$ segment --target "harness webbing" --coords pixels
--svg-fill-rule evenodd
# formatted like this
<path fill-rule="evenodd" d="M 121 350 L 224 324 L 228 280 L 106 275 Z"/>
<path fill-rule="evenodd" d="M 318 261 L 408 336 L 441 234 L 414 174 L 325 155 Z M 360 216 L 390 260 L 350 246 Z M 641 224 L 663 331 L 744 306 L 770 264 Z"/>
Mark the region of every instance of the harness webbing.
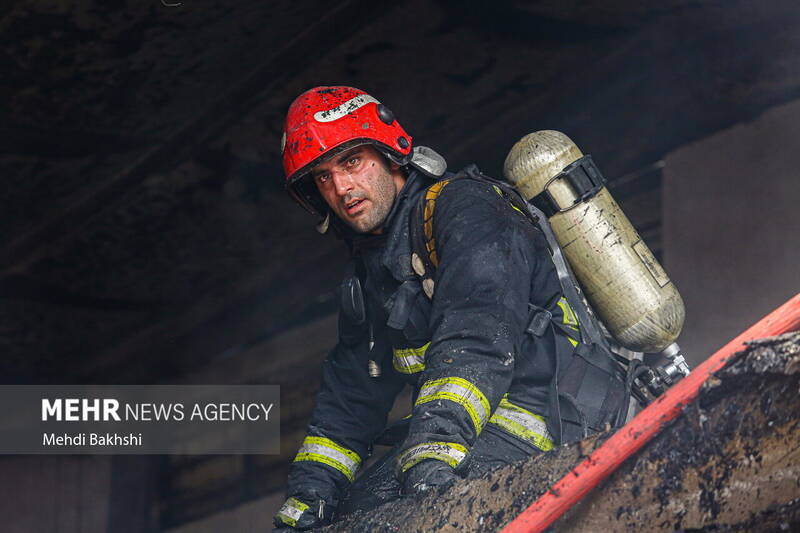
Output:
<path fill-rule="evenodd" d="M 449 184 L 450 180 L 442 180 L 436 182 L 427 189 L 424 199 L 423 220 L 423 228 L 425 243 L 425 247 L 430 262 L 434 267 L 438 267 L 438 259 L 435 240 L 433 234 L 433 216 L 437 199 L 446 185 Z"/>
<path fill-rule="evenodd" d="M 597 371 L 607 375 L 610 384 L 620 380 L 624 387 L 626 371 L 614 357 L 607 339 L 578 286 L 572 271 L 544 213 L 524 199 L 520 193 L 510 185 L 484 175 L 478 171 L 465 173 L 461 179 L 465 178 L 487 183 L 515 209 L 541 230 L 548 244 L 563 295 L 577 317 L 581 342 L 576 347 L 573 357 L 579 357 L 597 369 L 585 378 L 594 383 L 583 384 L 566 370 L 567 386 L 575 395 L 559 391 L 560 365 L 557 354 L 554 353 L 555 372 L 551 388 L 551 422 L 554 438 L 562 442 L 561 401 L 575 411 L 573 418 L 583 428 L 582 433 L 586 436 L 588 421 L 596 426 L 610 406 L 619 401 L 618 392 L 594 390 L 600 379 Z M 411 236 L 413 249 L 426 252 L 418 254 L 424 264 L 423 272 L 417 272 L 423 283 L 433 284 L 433 274 L 439 261 L 433 231 L 433 217 L 436 201 L 444 188 L 454 177 L 435 182 L 428 188 L 423 199 L 412 212 Z M 616 418 L 610 421 L 617 427 L 624 423 L 627 416 L 627 399 L 624 406 L 616 410 Z M 562 325 L 551 321 L 550 328 L 558 327 L 570 340 L 576 331 L 561 330 Z M 432 299 L 432 290 L 425 292 Z"/>

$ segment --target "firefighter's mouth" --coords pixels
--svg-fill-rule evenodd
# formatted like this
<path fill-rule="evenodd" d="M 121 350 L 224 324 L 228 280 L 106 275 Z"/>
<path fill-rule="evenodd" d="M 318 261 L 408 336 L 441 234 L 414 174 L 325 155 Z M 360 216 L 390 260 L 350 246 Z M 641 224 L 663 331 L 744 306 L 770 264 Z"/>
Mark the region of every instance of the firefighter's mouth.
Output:
<path fill-rule="evenodd" d="M 360 211 L 364 206 L 365 198 L 361 198 L 359 199 L 355 199 L 349 202 L 345 203 L 345 210 L 348 215 L 352 215 Z"/>

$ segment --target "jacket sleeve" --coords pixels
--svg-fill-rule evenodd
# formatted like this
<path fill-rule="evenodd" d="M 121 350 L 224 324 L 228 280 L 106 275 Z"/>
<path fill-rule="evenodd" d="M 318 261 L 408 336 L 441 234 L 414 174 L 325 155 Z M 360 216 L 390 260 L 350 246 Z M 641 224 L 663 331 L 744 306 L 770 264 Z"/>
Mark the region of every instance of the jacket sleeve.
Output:
<path fill-rule="evenodd" d="M 323 364 L 321 386 L 304 441 L 290 469 L 287 496 L 315 506 L 323 499 L 327 505 L 336 506 L 342 492 L 352 481 L 361 464 L 369 455 L 373 440 L 385 427 L 388 413 L 397 394 L 404 385 L 393 372 L 385 372 L 378 378 L 369 377 L 368 362 L 371 358 L 377 360 L 376 354 L 385 354 L 388 347 L 384 339 L 377 338 L 373 351 L 369 350 L 366 337 L 353 341 L 352 334 L 342 335 L 348 326 L 340 315 L 340 340 Z"/>
<path fill-rule="evenodd" d="M 519 351 L 527 324 L 531 279 L 538 267 L 537 260 L 545 250 L 538 250 L 530 243 L 542 241 L 536 238 L 536 229 L 489 184 L 468 179 L 450 181 L 442 190 L 436 202 L 433 218 L 433 234 L 438 260 L 434 281 L 431 321 L 432 339 L 425 356 L 425 363 L 408 436 L 396 463 L 397 474 L 402 478 L 407 470 L 425 459 L 438 459 L 456 468 L 463 463 L 471 447 L 511 384 L 516 356 Z"/>

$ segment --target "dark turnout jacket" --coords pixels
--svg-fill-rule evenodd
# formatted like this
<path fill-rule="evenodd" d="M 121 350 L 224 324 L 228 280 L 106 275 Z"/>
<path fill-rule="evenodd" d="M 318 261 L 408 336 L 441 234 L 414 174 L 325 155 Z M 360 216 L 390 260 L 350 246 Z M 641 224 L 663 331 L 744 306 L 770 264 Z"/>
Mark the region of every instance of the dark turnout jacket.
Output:
<path fill-rule="evenodd" d="M 436 199 L 431 231 L 439 264 L 433 274 L 432 299 L 426 295 L 412 267 L 412 247 L 409 232 L 410 216 L 433 181 L 413 170 L 388 217 L 383 235 L 358 236 L 352 240 L 353 258 L 350 272 L 360 279 L 365 297 L 366 321 L 340 311 L 340 340 L 323 365 L 322 384 L 306 437 L 289 474 L 288 496 L 310 504 L 323 500 L 334 506 L 370 452 L 374 440 L 383 431 L 396 395 L 408 383 L 414 387 L 414 405 L 405 439 L 401 441 L 396 471 L 399 476 L 422 460 L 438 459 L 458 470 L 468 466 L 470 450 L 483 432 L 492 432 L 533 451 L 550 449 L 553 444 L 545 422 L 549 412 L 549 390 L 557 356 L 563 361 L 570 357 L 576 341 L 564 334 L 565 328 L 550 328 L 536 336 L 527 332 L 534 311 L 545 309 L 569 329 L 578 325 L 564 297 L 542 233 L 489 183 L 450 174 Z M 380 376 L 370 377 L 370 360 L 380 368 Z"/>

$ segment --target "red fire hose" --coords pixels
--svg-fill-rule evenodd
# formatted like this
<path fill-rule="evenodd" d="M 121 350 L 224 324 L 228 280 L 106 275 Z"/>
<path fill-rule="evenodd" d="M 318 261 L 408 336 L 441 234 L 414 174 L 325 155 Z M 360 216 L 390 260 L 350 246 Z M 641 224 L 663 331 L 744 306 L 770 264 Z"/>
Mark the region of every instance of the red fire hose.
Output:
<path fill-rule="evenodd" d="M 537 533 L 543 531 L 656 435 L 662 427 L 681 413 L 684 407 L 696 398 L 702 384 L 715 372 L 724 366 L 731 356 L 742 349 L 745 341 L 772 336 L 800 329 L 800 293 L 738 336 L 710 357 L 613 435 L 588 457 L 505 527 L 501 533 Z"/>

